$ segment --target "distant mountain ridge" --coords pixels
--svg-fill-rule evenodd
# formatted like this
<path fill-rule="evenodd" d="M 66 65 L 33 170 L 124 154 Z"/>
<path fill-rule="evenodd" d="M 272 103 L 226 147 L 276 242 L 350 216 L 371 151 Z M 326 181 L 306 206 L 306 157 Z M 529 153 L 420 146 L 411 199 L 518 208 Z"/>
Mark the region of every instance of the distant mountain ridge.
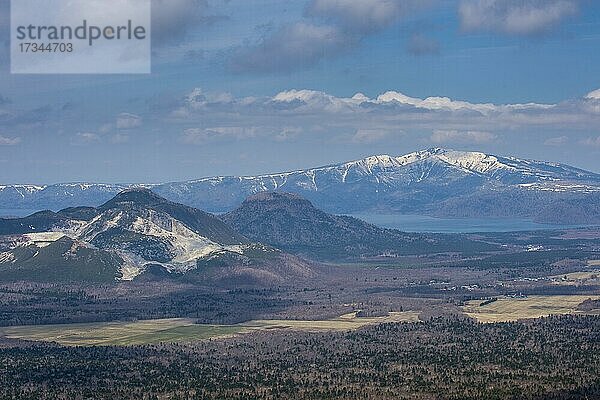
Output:
<path fill-rule="evenodd" d="M 225 176 L 205 178 L 186 182 L 144 185 L 169 200 L 214 212 L 228 212 L 239 206 L 247 196 L 264 191 L 282 191 L 296 193 L 306 198 L 325 211 L 337 213 L 374 212 L 411 213 L 453 217 L 519 217 L 530 218 L 541 222 L 600 223 L 600 174 L 562 164 L 496 156 L 478 152 L 467 152 L 433 148 L 397 157 L 386 155 L 371 156 L 360 160 L 297 171 L 243 177 Z M 0 208 L 13 209 L 55 209 L 79 205 L 99 205 L 129 185 L 83 184 L 66 184 L 46 186 L 20 185 L 0 186 Z"/>

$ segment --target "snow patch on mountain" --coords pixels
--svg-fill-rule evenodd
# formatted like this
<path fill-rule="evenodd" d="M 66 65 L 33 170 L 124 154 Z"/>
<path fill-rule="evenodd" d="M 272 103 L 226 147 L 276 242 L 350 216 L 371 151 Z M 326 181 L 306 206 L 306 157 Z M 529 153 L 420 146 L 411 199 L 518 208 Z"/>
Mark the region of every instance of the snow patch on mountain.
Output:
<path fill-rule="evenodd" d="M 150 209 L 142 210 L 123 210 L 109 209 L 98 215 L 88 222 L 81 224 L 77 230 L 70 229 L 69 233 L 86 242 L 93 242 L 95 238 L 113 228 L 117 228 L 157 240 L 169 249 L 170 259 L 167 263 L 147 259 L 125 247 L 111 248 L 106 249 L 114 251 L 124 260 L 120 270 L 121 280 L 131 280 L 145 271 L 148 265 L 161 265 L 168 273 L 184 273 L 196 267 L 198 260 L 209 257 L 222 252 L 244 253 L 244 245 L 221 245 L 193 231 L 183 223 L 165 213 Z"/>
<path fill-rule="evenodd" d="M 124 263 L 121 266 L 119 270 L 120 277 L 116 278 L 119 280 L 124 281 L 131 281 L 144 272 L 143 264 L 134 263 L 129 261 L 131 260 L 125 254 L 121 253 L 121 257 L 124 259 Z"/>
<path fill-rule="evenodd" d="M 120 226 L 120 222 L 123 217 L 123 212 L 119 212 L 113 215 L 107 219 L 106 216 L 107 212 L 95 216 L 89 223 L 83 224 L 77 232 L 76 231 L 77 236 L 87 241 L 91 241 L 98 235 L 112 228 Z"/>
<path fill-rule="evenodd" d="M 183 264 L 187 265 L 193 262 L 193 267 L 197 259 L 205 257 L 215 252 L 226 251 L 242 252 L 240 246 L 224 246 L 214 242 L 192 231 L 180 222 L 174 219 L 168 220 L 170 227 L 161 226 L 155 222 L 160 220 L 156 212 L 150 210 L 149 218 L 145 218 L 137 217 L 129 227 L 133 231 L 145 235 L 164 239 L 167 242 L 173 247 L 176 254 L 172 261 L 177 264 Z"/>
<path fill-rule="evenodd" d="M 521 184 L 517 186 L 530 190 L 541 191 L 561 192 L 568 193 L 566 192 L 575 193 L 595 193 L 600 192 L 600 187 L 582 184 L 572 184 L 557 182 L 546 182 L 542 183 L 533 183 Z"/>
<path fill-rule="evenodd" d="M 41 232 L 35 233 L 24 234 L 25 242 L 20 245 L 25 246 L 34 245 L 38 247 L 46 247 L 65 236 L 62 232 Z"/>
<path fill-rule="evenodd" d="M 3 263 L 7 263 L 12 262 L 15 260 L 15 256 L 12 252 L 8 251 L 4 252 L 0 252 L 0 264 Z"/>

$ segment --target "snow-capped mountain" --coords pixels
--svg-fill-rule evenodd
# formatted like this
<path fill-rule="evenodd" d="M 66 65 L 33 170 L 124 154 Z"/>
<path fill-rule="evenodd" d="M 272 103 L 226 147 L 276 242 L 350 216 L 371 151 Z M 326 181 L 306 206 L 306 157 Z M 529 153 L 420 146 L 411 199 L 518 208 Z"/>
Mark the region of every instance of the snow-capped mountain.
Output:
<path fill-rule="evenodd" d="M 196 209 L 168 201 L 146 189 L 126 189 L 98 208 L 81 207 L 68 209 L 56 213 L 48 211 L 20 219 L 0 219 L 0 245 L 0 279 L 4 276 L 23 278 L 23 274 L 38 272 L 44 276 L 56 275 L 75 280 L 132 280 L 143 274 L 154 273 L 182 276 L 192 272 L 203 274 L 217 270 L 200 268 L 216 263 L 222 267 L 242 268 L 247 275 L 257 274 L 264 276 L 267 268 L 273 265 L 283 269 L 282 253 L 267 246 L 251 242 L 212 215 Z M 282 278 L 271 273 L 271 282 Z M 302 269 L 301 263 L 296 263 L 293 268 Z M 260 263 L 255 260 L 256 256 L 260 257 Z"/>
<path fill-rule="evenodd" d="M 62 231 L 98 248 L 115 251 L 123 258 L 124 262 L 121 268 L 121 279 L 130 280 L 142 273 L 149 264 L 163 267 L 168 272 L 184 273 L 195 268 L 199 259 L 213 257 L 226 252 L 242 255 L 249 244 L 247 239 L 233 231 L 212 215 L 187 207 L 169 202 L 145 189 L 127 189 L 97 209 L 95 216 L 90 221 L 70 220 L 65 229 L 58 226 L 54 230 Z"/>
<path fill-rule="evenodd" d="M 379 155 L 345 163 L 304 170 L 258 176 L 205 178 L 196 181 L 161 185 L 153 189 L 164 196 L 183 203 L 218 211 L 227 211 L 241 204 L 246 196 L 263 191 L 281 191 L 299 194 L 327 212 L 342 213 L 380 211 L 384 212 L 436 214 L 442 216 L 503 216 L 535 218 L 560 222 L 555 217 L 559 216 L 570 222 L 581 220 L 589 223 L 593 208 L 573 205 L 575 200 L 598 205 L 600 193 L 600 175 L 565 165 L 489 155 L 477 152 L 463 152 L 436 148 L 400 156 Z M 568 212 L 550 212 L 548 207 L 558 207 Z"/>
<path fill-rule="evenodd" d="M 248 195 L 264 191 L 282 191 L 300 194 L 324 210 L 339 213 L 379 211 L 405 213 L 422 213 L 449 216 L 519 216 L 555 222 L 568 221 L 598 222 L 589 219 L 600 219 L 598 211 L 600 194 L 600 175 L 563 164 L 496 156 L 478 152 L 466 152 L 435 148 L 399 156 L 380 155 L 349 162 L 302 170 L 254 176 L 232 176 L 210 177 L 192 181 L 154 185 L 144 185 L 167 199 L 195 207 L 217 212 L 229 211 L 240 205 Z M 51 209 L 83 204 L 98 205 L 128 185 L 69 184 L 46 186 L 0 186 L 0 208 Z"/>

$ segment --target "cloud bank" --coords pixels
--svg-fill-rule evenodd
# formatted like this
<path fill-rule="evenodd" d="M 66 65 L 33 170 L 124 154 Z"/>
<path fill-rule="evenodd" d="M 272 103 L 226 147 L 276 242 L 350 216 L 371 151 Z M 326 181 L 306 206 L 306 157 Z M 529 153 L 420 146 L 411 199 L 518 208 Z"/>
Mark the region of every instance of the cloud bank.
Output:
<path fill-rule="evenodd" d="M 0 135 L 0 146 L 13 146 L 18 144 L 21 142 L 21 138 L 17 137 L 7 137 Z"/>
<path fill-rule="evenodd" d="M 269 72 L 288 71 L 313 65 L 324 57 L 335 55 L 343 51 L 351 45 L 354 39 L 348 37 L 336 27 L 328 26 L 320 26 L 302 22 L 282 27 L 270 36 L 263 38 L 259 45 L 239 50 L 232 59 L 231 67 L 234 72 Z"/>
<path fill-rule="evenodd" d="M 443 97 L 416 98 L 396 91 L 389 91 L 372 98 L 360 93 L 350 97 L 339 97 L 321 91 L 305 90 L 293 90 L 283 91 L 270 97 L 247 97 L 237 98 L 228 94 L 207 94 L 196 88 L 166 117 L 170 124 L 186 127 L 179 141 L 195 144 L 229 138 L 241 140 L 252 138 L 274 138 L 285 129 L 295 129 L 299 132 L 310 132 L 332 136 L 341 135 L 350 143 L 372 143 L 396 138 L 404 132 L 421 132 L 426 142 L 434 144 L 477 144 L 492 143 L 502 139 L 498 132 L 527 132 L 533 130 L 548 130 L 547 136 L 540 139 L 548 145 L 558 145 L 563 138 L 555 132 L 562 129 L 572 132 L 588 132 L 590 126 L 600 126 L 600 100 L 588 96 L 555 104 L 540 104 L 536 103 L 514 104 L 475 103 Z"/>
<path fill-rule="evenodd" d="M 515 35 L 527 35 L 538 34 L 549 31 L 567 18 L 577 13 L 579 9 L 579 1 L 575 0 L 462 0 L 459 5 L 459 15 L 461 26 L 464 31 L 492 31 Z"/>
<path fill-rule="evenodd" d="M 382 31 L 406 16 L 424 7 L 433 1 L 427 0 L 311 0 L 307 6 L 304 20 L 284 25 L 262 37 L 257 43 L 238 48 L 233 54 L 230 61 L 231 70 L 236 73 L 259 73 L 288 72 L 312 66 L 324 59 L 334 57 L 359 45 L 366 36 Z"/>
<path fill-rule="evenodd" d="M 332 21 L 342 27 L 346 32 L 371 33 L 386 28 L 403 17 L 423 7 L 431 1 L 424 0 L 404 0 L 402 1 L 392 0 L 312 0 L 309 4 L 306 11 L 307 16 L 327 19 Z"/>

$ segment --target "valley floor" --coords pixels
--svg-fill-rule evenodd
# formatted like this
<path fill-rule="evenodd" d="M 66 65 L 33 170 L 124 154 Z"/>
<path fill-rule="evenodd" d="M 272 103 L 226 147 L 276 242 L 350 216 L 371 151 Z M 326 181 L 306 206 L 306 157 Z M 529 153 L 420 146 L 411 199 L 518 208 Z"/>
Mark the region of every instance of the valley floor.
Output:
<path fill-rule="evenodd" d="M 562 232 L 525 232 L 476 235 L 483 240 L 508 244 L 509 251 L 487 253 L 483 256 L 447 254 L 403 257 L 378 257 L 343 263 L 312 263 L 314 277 L 293 279 L 284 284 L 223 286 L 173 279 L 151 279 L 114 283 L 7 282 L 0 284 L 0 399 L 285 399 L 565 399 L 600 398 L 600 253 L 598 233 L 578 230 Z"/>

